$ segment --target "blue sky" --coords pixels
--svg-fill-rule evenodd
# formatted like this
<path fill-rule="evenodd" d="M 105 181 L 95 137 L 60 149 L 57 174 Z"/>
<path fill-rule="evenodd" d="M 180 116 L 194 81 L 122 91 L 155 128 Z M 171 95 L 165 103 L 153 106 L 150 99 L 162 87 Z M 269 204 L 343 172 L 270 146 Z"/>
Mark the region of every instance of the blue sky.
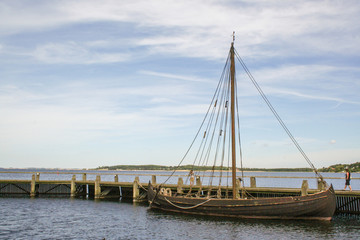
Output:
<path fill-rule="evenodd" d="M 360 1 L 271 1 L 266 0 L 238 1 L 122 1 L 66 1 L 32 1 L 2 0 L 0 7 L 0 167 L 92 168 L 106 165 L 129 164 L 148 164 L 177 165 L 190 144 L 207 109 L 224 65 L 230 45 L 232 31 L 236 32 L 235 47 L 281 117 L 316 167 L 360 161 L 360 20 Z M 238 71 L 240 103 L 242 116 L 244 167 L 307 167 L 307 163 L 292 145 L 250 83 Z"/>

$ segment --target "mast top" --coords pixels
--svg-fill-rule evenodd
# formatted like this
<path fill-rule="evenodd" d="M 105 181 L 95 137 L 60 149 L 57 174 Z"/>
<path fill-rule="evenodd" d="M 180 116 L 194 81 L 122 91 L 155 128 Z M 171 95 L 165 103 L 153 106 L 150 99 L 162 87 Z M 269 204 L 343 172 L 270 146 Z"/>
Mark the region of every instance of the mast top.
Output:
<path fill-rule="evenodd" d="M 234 44 L 235 38 L 235 31 L 233 31 L 233 36 L 232 34 L 233 40 L 232 44 L 233 42 Z"/>

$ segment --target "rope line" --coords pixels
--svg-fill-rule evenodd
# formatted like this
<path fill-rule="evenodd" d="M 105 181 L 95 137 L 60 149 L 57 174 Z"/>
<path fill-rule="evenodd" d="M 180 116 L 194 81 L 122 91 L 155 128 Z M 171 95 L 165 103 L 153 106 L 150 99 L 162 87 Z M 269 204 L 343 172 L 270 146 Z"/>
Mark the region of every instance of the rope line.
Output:
<path fill-rule="evenodd" d="M 192 209 L 200 206 L 210 201 L 212 199 L 208 199 L 205 201 L 196 205 L 189 207 L 182 207 L 177 205 L 173 203 L 165 197 L 163 198 L 170 204 L 175 207 L 182 209 Z"/>
<path fill-rule="evenodd" d="M 318 177 L 319 176 L 322 180 L 323 178 L 312 163 L 297 141 L 293 136 L 290 131 L 287 127 L 274 108 L 254 78 L 247 67 L 242 59 L 239 55 L 235 49 L 236 56 L 239 62 L 240 63 L 255 87 L 258 91 L 265 102 L 278 121 L 289 137 L 297 148 L 304 158 L 308 163 Z"/>

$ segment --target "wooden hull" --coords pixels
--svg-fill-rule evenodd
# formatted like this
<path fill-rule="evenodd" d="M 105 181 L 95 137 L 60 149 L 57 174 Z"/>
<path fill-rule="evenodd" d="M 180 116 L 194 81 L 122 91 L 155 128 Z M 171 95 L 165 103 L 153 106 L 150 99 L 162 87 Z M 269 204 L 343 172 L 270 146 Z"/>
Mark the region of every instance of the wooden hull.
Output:
<path fill-rule="evenodd" d="M 271 219 L 302 219 L 325 220 L 331 220 L 335 211 L 336 203 L 335 194 L 332 185 L 325 191 L 305 196 L 247 199 L 228 199 L 206 198 L 199 198 L 179 196 L 166 196 L 157 192 L 151 184 L 149 184 L 148 191 L 148 198 L 151 208 L 161 209 L 167 211 L 198 215 L 221 216 L 225 217 L 248 218 Z"/>

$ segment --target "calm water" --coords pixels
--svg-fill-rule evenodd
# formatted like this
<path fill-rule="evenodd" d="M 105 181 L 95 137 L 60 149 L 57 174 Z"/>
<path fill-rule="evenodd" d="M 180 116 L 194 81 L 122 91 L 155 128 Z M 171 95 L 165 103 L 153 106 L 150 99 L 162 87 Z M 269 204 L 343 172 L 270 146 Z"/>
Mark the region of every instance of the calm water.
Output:
<path fill-rule="evenodd" d="M 223 219 L 204 217 L 198 217 L 165 213 L 148 209 L 147 204 L 137 204 L 119 201 L 104 201 L 84 200 L 63 198 L 59 199 L 55 198 L 0 198 L 0 239 L 132 239 L 360 239 L 360 216 L 337 215 L 332 222 L 306 221 L 256 220 Z M 265 179 L 258 178 L 257 186 L 277 186 L 300 187 L 302 179 Z M 296 176 L 313 177 L 312 173 L 246 173 L 247 176 Z M 31 174 L 0 173 L 0 179 L 31 179 Z M 41 174 L 39 179 L 70 179 L 72 174 Z M 327 181 L 334 184 L 336 189 L 343 189 L 344 179 L 331 179 Z M 151 179 L 151 174 L 160 174 L 165 172 L 135 172 L 139 174 L 150 174 L 150 176 L 140 176 L 141 181 L 146 182 Z M 121 175 L 118 181 L 133 181 L 135 176 Z M 355 180 L 351 183 L 354 189 L 359 189 L 359 180 Z M 343 177 L 343 174 L 324 174 L 325 177 Z M 113 181 L 113 175 L 102 176 L 102 180 Z M 89 174 L 87 179 L 94 179 L 97 172 L 93 175 Z M 315 187 L 315 179 L 308 182 Z M 354 174 L 351 176 L 357 178 L 359 174 Z M 82 175 L 77 175 L 77 179 L 81 179 Z M 158 183 L 163 179 L 159 176 Z"/>
<path fill-rule="evenodd" d="M 125 239 L 360 239 L 360 217 L 338 216 L 331 222 L 308 221 L 232 220 L 223 220 L 215 218 L 199 217 L 171 214 L 151 210 L 144 204 L 137 204 L 122 202 L 84 200 L 56 199 L 38 198 L 34 199 L 24 198 L 0 198 L 1 211 L 0 224 L 0 239 Z"/>

